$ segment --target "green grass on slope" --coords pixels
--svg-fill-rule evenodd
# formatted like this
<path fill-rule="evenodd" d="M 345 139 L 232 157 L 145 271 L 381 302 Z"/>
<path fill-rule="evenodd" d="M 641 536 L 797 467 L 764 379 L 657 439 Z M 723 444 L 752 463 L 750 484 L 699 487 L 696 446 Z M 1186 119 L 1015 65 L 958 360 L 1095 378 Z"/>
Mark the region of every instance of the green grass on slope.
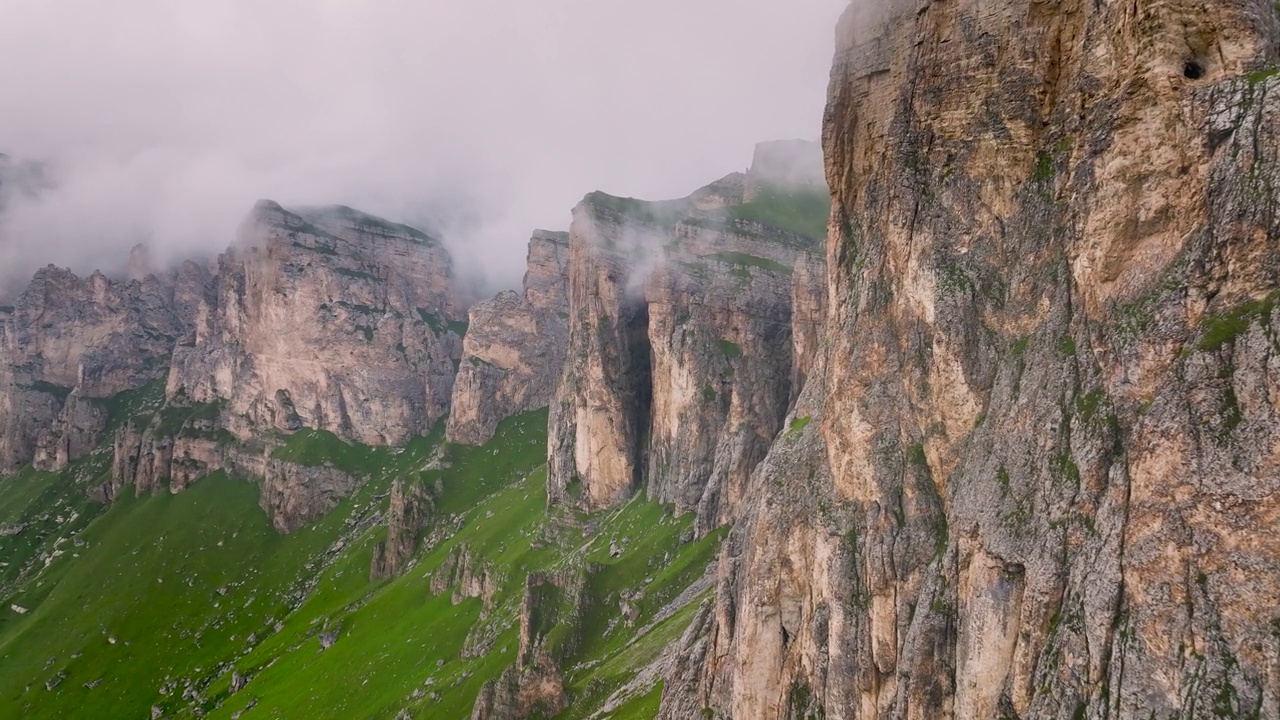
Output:
<path fill-rule="evenodd" d="M 254 678 L 245 689 L 208 717 L 222 720 L 240 711 L 242 720 L 282 717 L 331 718 L 393 718 L 404 709 L 417 718 L 467 718 L 482 685 L 516 661 L 520 605 L 526 576 L 531 571 L 581 568 L 589 561 L 604 565 L 589 587 L 595 612 L 584 629 L 556 627 L 554 634 L 579 634 L 565 660 L 574 702 L 563 718 L 584 717 L 683 632 L 697 603 L 661 622 L 641 641 L 631 642 L 657 612 L 705 571 L 721 536 L 682 546 L 678 539 L 690 529 L 690 520 L 668 517 L 660 505 L 638 501 L 600 518 L 600 530 L 592 537 L 553 541 L 557 535 L 545 511 L 545 411 L 504 422 L 491 444 L 481 448 L 449 447 L 444 454 L 444 468 L 424 473 L 426 483 L 439 479 L 445 491 L 438 504 L 437 524 L 462 520 L 457 532 L 443 536 L 403 576 L 374 587 L 353 577 L 363 562 L 344 572 L 337 563 L 321 578 L 316 594 L 290 620 L 287 629 L 236 663 L 240 672 Z M 479 599 L 463 598 L 454 606 L 452 588 L 437 597 L 430 593 L 431 578 L 453 553 L 464 547 L 500 581 L 488 613 Z M 641 618 L 632 629 L 620 623 L 617 594 L 624 589 L 640 590 Z M 341 628 L 334 646 L 321 652 L 316 636 L 321 628 Z M 619 558 L 610 557 L 611 542 L 624 548 Z M 464 647 L 480 648 L 469 656 Z"/>
<path fill-rule="evenodd" d="M 24 620 L 7 629 L 0 641 L 0 716 L 32 718 L 84 717 L 91 706 L 93 717 L 144 717 L 153 703 L 161 702 L 160 688 L 167 680 L 215 675 L 217 666 L 250 645 L 250 635 L 267 636 L 275 622 L 288 612 L 292 587 L 305 573 L 305 566 L 338 535 L 339 515 L 285 538 L 276 534 L 257 505 L 258 490 L 254 485 L 215 474 L 177 496 L 164 494 L 142 499 L 126 496 L 82 535 L 87 547 L 55 577 L 43 580 L 57 585 Z M 44 683 L 66 676 L 51 692 Z"/>
<path fill-rule="evenodd" d="M 663 685 L 660 681 L 649 693 L 632 699 L 615 711 L 611 716 L 611 720 L 651 720 L 655 718 L 660 708 Z"/>
<path fill-rule="evenodd" d="M 725 208 L 725 213 L 731 218 L 761 223 L 782 230 L 798 234 L 814 240 L 820 240 L 826 237 L 831 204 L 829 193 L 824 189 L 795 189 L 766 186 L 761 188 L 755 201 Z"/>
<path fill-rule="evenodd" d="M 467 717 L 482 684 L 497 675 L 515 659 L 516 625 L 501 631 L 493 652 L 480 659 L 460 660 L 464 640 L 481 615 L 482 603 L 472 598 L 453 606 L 450 592 L 435 598 L 429 592 L 432 573 L 461 543 L 501 565 L 509 577 L 537 566 L 529 561 L 532 531 L 541 526 L 545 505 L 545 473 L 536 472 L 545 457 L 545 410 L 508 420 L 501 425 L 493 441 L 483 448 L 447 447 L 441 469 L 424 471 L 421 480 L 432 485 L 438 478 L 445 490 L 437 505 L 437 523 L 456 514 L 466 517 L 463 529 L 428 552 L 414 567 L 397 579 L 378 585 L 367 582 L 369 555 L 362 550 L 354 561 L 338 561 L 321 576 L 315 592 L 290 620 L 282 632 L 236 663 L 239 671 L 254 678 L 247 687 L 209 717 L 223 719 L 257 701 L 242 719 L 285 717 L 325 718 L 392 717 L 403 707 L 414 702 L 429 703 L 433 713 L 423 717 Z M 317 636 L 321 627 L 340 628 L 337 643 L 321 653 Z M 505 583 L 501 598 L 517 597 L 514 581 Z M 375 529 L 356 545 L 371 546 Z"/>
<path fill-rule="evenodd" d="M 27 580 L 42 572 L 60 556 L 74 557 L 78 552 L 79 535 L 104 508 L 88 500 L 90 490 L 108 480 L 111 458 L 111 447 L 102 446 L 58 473 L 42 472 L 28 466 L 12 476 L 0 479 L 0 635 L 21 616 L 9 607 L 17 603 L 15 597 Z M 92 400 L 107 412 L 107 438 L 130 418 L 149 415 L 158 408 L 163 398 L 163 381 L 158 381 L 137 390 L 125 392 L 105 400 Z M 28 588 L 22 603 L 28 603 L 53 587 L 46 583 L 40 587 Z"/>
<path fill-rule="evenodd" d="M 181 707 L 183 688 L 162 696 L 161 688 L 178 679 L 202 686 L 253 643 L 268 637 L 302 597 L 315 569 L 326 564 L 326 552 L 357 518 L 373 511 L 375 496 L 384 496 L 392 480 L 424 465 L 434 441 L 420 438 L 403 451 L 369 451 L 382 463 L 370 482 L 321 521 L 288 536 L 277 535 L 258 505 L 258 486 L 217 475 L 202 480 L 182 494 L 135 498 L 128 492 L 69 544 L 38 576 L 14 583 L 0 613 L 0 717 L 120 717 L 149 715 L 151 706 Z M 41 510 L 53 522 L 68 515 L 65 508 L 84 501 L 85 487 L 63 474 L 26 472 L 0 483 L 0 518 L 48 506 L 40 498 L 53 497 L 56 512 Z M 345 547 L 331 558 L 364 563 L 351 576 L 365 582 L 370 558 L 365 548 Z M 100 450 L 85 461 L 104 474 L 107 465 Z M 23 616 L 8 609 L 11 603 L 30 610 Z M 44 686 L 62 677 L 51 691 Z"/>
<path fill-rule="evenodd" d="M 536 571 L 587 572 L 588 611 L 579 624 L 544 628 L 564 667 L 571 704 L 562 719 L 588 717 L 685 630 L 701 597 L 674 613 L 663 609 L 706 571 L 723 535 L 687 543 L 691 519 L 671 517 L 660 505 L 639 500 L 591 519 L 598 529 L 589 537 L 546 513 L 545 410 L 506 420 L 488 445 L 477 449 L 438 444 L 438 433 L 399 452 L 356 447 L 320 433 L 296 433 L 277 455 L 312 464 L 330 464 L 371 474 L 372 480 L 323 520 L 286 537 L 275 534 L 257 504 L 257 486 L 218 475 L 198 482 L 183 494 L 123 499 L 83 531 L 79 557 L 61 556 L 29 587 L 31 612 L 0 626 L 0 717 L 47 718 L 147 717 L 155 703 L 171 718 L 395 718 L 402 710 L 417 718 L 467 718 L 482 686 L 516 661 L 520 606 L 527 574 Z M 385 494 L 394 479 L 442 489 L 425 536 L 431 538 L 400 577 L 376 583 L 367 579 L 373 547 L 386 533 L 369 513 L 386 505 Z M 432 576 L 452 557 L 465 550 L 498 581 L 492 602 L 431 593 Z M 0 509 L 32 504 L 51 483 L 34 476 L 0 488 Z M 660 686 L 625 701 L 614 717 L 652 718 L 660 698 Z M 631 626 L 623 620 L 619 601 L 625 592 L 638 612 Z M 250 678 L 243 690 L 231 694 L 232 672 Z M 332 646 L 322 650 L 320 636 L 337 633 Z M 44 683 L 65 676 L 51 691 Z"/>

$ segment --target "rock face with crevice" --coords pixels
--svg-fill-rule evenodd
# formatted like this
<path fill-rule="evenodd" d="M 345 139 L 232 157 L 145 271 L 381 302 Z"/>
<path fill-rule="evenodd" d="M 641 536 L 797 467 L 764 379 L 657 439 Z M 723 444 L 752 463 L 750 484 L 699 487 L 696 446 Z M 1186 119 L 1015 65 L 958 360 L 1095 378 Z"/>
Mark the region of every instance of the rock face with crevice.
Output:
<path fill-rule="evenodd" d="M 853 5 L 842 22 L 824 134 L 827 176 L 833 195 L 824 340 L 790 420 L 749 483 L 743 509 L 721 556 L 715 609 L 686 640 L 689 660 L 703 671 L 669 679 L 662 717 L 684 717 L 691 706 L 733 718 L 1144 718 L 1273 717 L 1280 713 L 1275 597 L 1280 597 L 1280 345 L 1278 192 L 1268 179 L 1280 172 L 1280 79 L 1275 77 L 1280 26 L 1270 4 L 1257 1 L 1130 3 L 971 1 Z"/>
<path fill-rule="evenodd" d="M 370 574 L 372 580 L 391 578 L 400 574 L 417 548 L 419 533 L 430 524 L 434 514 L 435 503 L 426 485 L 399 480 L 393 483 L 389 498 L 386 523 L 387 537 L 374 548 Z"/>
<path fill-rule="evenodd" d="M 238 241 L 219 258 L 216 276 L 203 292 L 174 291 L 175 306 L 195 308 L 194 329 L 176 343 L 161 409 L 141 426 L 130 420 L 117 429 L 110 477 L 98 494 L 109 500 L 130 484 L 139 495 L 165 488 L 175 493 L 216 470 L 259 480 L 262 505 L 278 531 L 289 532 L 326 513 L 363 481 L 363 476 L 322 462 L 304 463 L 279 458 L 276 451 L 303 428 L 366 445 L 399 445 L 428 432 L 447 411 L 464 326 L 448 253 L 438 241 L 417 230 L 342 207 L 290 211 L 263 200 L 244 223 Z M 416 531 L 406 505 L 403 531 L 382 559 L 381 572 L 394 573 L 412 547 Z M 145 258 L 134 256 L 129 265 L 145 265 Z"/>
<path fill-rule="evenodd" d="M 105 426 L 105 402 L 118 393 L 138 388 L 163 376 L 175 342 L 189 327 L 194 317 L 178 299 L 200 293 L 209 280 L 207 272 L 195 265 L 173 273 L 149 274 L 139 280 L 113 280 L 98 272 L 84 279 L 67 270 L 50 266 L 38 271 L 27 288 L 8 306 L 0 307 L 0 470 L 9 471 L 34 460 L 41 469 L 56 470 L 98 444 Z"/>
<path fill-rule="evenodd" d="M 471 307 L 463 354 L 454 388 L 446 437 L 450 442 L 480 446 L 492 438 L 499 422 L 510 416 L 547 406 L 563 369 L 568 343 L 568 234 L 537 231 L 529 242 L 527 270 L 522 295 L 509 291 Z"/>
<path fill-rule="evenodd" d="M 171 402 L 227 403 L 223 426 L 237 438 L 249 441 L 271 430 L 288 432 L 304 427 L 328 431 L 342 438 L 369 445 L 397 445 L 426 432 L 447 412 L 454 370 L 461 351 L 462 317 L 447 251 L 436 240 L 416 230 L 341 207 L 292 212 L 266 200 L 258 205 L 242 228 L 238 242 L 220 257 L 214 295 L 200 306 L 194 338 L 178 347 L 166 391 Z"/>
<path fill-rule="evenodd" d="M 549 487 L 551 502 L 595 510 L 615 506 L 641 488 L 652 498 L 698 513 L 701 533 L 730 520 L 755 465 L 762 459 L 786 415 L 792 378 L 791 334 L 794 270 L 801 257 L 816 247 L 827 209 L 825 188 L 793 183 L 793 177 L 767 169 L 725 178 L 683 200 L 649 203 L 594 193 L 576 207 L 570 235 L 570 295 L 569 358 L 552 407 L 550 426 Z M 796 227 L 794 218 L 807 210 L 817 222 Z M 757 187 L 757 199 L 747 202 L 746 188 Z"/>

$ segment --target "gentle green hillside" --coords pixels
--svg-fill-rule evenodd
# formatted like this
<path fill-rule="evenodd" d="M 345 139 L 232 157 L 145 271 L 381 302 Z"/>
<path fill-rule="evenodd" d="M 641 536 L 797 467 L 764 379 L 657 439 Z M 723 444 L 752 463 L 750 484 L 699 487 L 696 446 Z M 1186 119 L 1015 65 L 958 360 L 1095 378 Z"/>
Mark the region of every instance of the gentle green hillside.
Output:
<path fill-rule="evenodd" d="M 682 633 L 702 597 L 694 590 L 675 606 L 670 603 L 705 574 L 721 536 L 690 543 L 691 520 L 673 518 L 659 505 L 638 500 L 617 511 L 594 518 L 547 516 L 545 489 L 546 412 L 509 419 L 483 449 L 444 445 L 438 432 L 400 451 L 351 446 L 323 433 L 299 432 L 276 451 L 276 457 L 302 463 L 328 463 L 367 475 L 369 480 L 327 517 L 289 536 L 277 535 L 259 506 L 257 485 L 220 474 L 202 480 L 182 494 L 134 498 L 131 489 L 109 510 L 86 501 L 86 490 L 105 478 L 110 452 L 100 452 L 57 474 L 27 471 L 0 481 L 0 528 L 25 523 L 22 533 L 0 539 L 0 653 L 0 717 L 45 718 L 149 717 L 154 705 L 167 717 L 254 718 L 468 718 L 480 688 L 515 662 L 525 578 L 530 571 L 570 571 L 584 574 L 587 612 L 571 621 L 554 613 L 542 631 L 562 668 L 572 703 L 560 717 L 581 719 L 596 711 Z M 430 540 L 400 577 L 387 581 L 368 580 L 373 546 L 385 536 L 386 496 L 394 480 L 425 485 L 436 495 L 433 524 L 422 535 Z M 498 581 L 490 602 L 431 591 L 432 576 L 463 550 Z M 661 690 L 642 686 L 626 697 L 615 697 L 616 717 L 653 718 Z M 239 693 L 230 692 L 235 675 L 249 679 Z M 630 624 L 622 616 L 620 598 L 629 597 Z M 583 522 L 598 529 L 584 537 Z"/>

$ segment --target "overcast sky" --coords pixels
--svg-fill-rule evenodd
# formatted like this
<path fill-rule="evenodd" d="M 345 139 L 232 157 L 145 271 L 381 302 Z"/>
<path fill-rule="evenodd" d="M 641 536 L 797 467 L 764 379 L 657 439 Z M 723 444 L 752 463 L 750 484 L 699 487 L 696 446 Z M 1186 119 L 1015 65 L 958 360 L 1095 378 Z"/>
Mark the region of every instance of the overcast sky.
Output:
<path fill-rule="evenodd" d="M 845 0 L 115 0 L 0 0 L 0 154 L 51 161 L 59 187 L 39 200 L 10 204 L 0 264 L 29 268 L 53 262 L 87 273 L 143 239 L 171 255 L 218 252 L 230 242 L 239 221 L 258 197 L 290 204 L 343 203 L 409 222 L 441 204 L 479 223 L 457 226 L 451 234 L 460 254 L 485 258 L 495 279 L 510 284 L 523 269 L 524 245 L 533 227 L 567 228 L 571 206 L 591 189 L 644 198 L 675 197 L 748 164 L 755 141 L 818 137 L 837 19 Z"/>

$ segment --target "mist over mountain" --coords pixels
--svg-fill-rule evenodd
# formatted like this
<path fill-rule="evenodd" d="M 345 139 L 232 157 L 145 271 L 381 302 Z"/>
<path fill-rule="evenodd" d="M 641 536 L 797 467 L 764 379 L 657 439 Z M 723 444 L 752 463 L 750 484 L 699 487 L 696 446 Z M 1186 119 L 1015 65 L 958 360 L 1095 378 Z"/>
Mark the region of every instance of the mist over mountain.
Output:
<path fill-rule="evenodd" d="M 558 0 L 536 3 L 306 2 L 279 0 L 186 4 L 133 0 L 107 5 L 82 0 L 6 3 L 0 41 L 0 152 L 47 165 L 51 188 L 9 199 L 0 228 L 0 264 L 19 278 L 50 262 L 84 273 L 119 262 L 138 241 L 152 244 L 160 261 L 220 252 L 257 198 L 271 198 L 288 205 L 343 203 L 446 235 L 465 274 L 484 274 L 491 285 L 514 286 L 522 270 L 524 242 L 531 227 L 568 228 L 569 208 L 593 188 L 636 197 L 681 197 L 726 168 L 746 168 L 753 143 L 765 138 L 817 137 L 834 24 L 844 0 L 711 0 L 635 3 Z"/>

